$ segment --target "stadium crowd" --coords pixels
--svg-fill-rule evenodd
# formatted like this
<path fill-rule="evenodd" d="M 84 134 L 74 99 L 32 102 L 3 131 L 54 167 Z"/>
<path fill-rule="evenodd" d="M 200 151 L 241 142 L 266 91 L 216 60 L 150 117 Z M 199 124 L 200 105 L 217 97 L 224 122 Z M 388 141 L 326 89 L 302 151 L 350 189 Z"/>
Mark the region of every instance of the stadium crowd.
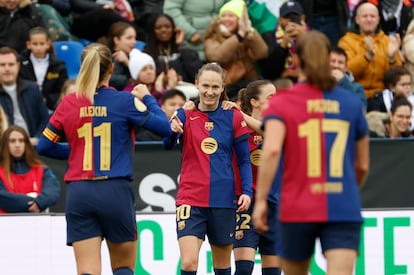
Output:
<path fill-rule="evenodd" d="M 45 188 L 56 178 L 38 159 L 32 146 L 36 147 L 42 138 L 51 138 L 48 133 L 58 130 L 48 122 L 67 96 L 74 93 L 79 85 L 76 81 L 80 66 L 74 74 L 68 72 L 80 62 L 82 51 L 95 43 L 110 50 L 113 67 L 107 65 L 108 81 L 102 82 L 113 89 L 134 94 L 137 85 L 144 85 L 146 100 L 151 96 L 165 114 L 164 122 L 169 120 L 174 134 L 170 138 L 170 148 L 178 139 L 187 137 L 181 132 L 184 127 L 191 138 L 195 138 L 194 129 L 219 127 L 220 123 L 194 126 L 193 120 L 203 116 L 202 110 L 214 118 L 214 113 L 224 100 L 239 103 L 241 95 L 251 83 L 262 79 L 274 85 L 276 91 L 304 81 L 297 49 L 301 37 L 315 30 L 323 33 L 330 42 L 329 73 L 336 85 L 347 90 L 348 96 L 356 98 L 367 121 L 370 136 L 378 138 L 404 138 L 414 136 L 414 1 L 408 0 L 271 0 L 267 1 L 221 0 L 0 0 L 0 140 L 6 131 L 6 141 L 0 143 L 7 149 L 0 153 L 0 198 L 14 199 L 9 193 L 21 193 L 16 198 L 25 203 L 24 207 L 10 207 L 11 203 L 0 200 L 0 212 L 38 212 L 46 209 L 56 201 L 56 192 L 42 192 L 42 183 Z M 135 122 L 135 141 L 161 141 L 163 136 L 142 127 L 145 123 Z M 19 184 L 24 184 L 38 170 L 43 172 L 38 178 L 39 184 L 20 189 L 14 187 L 11 179 L 18 178 Z M 244 119 L 250 128 L 259 133 L 261 123 L 243 112 L 231 119 Z M 11 154 L 11 133 L 17 132 L 22 149 L 18 155 Z M 212 104 L 203 92 L 203 85 L 214 90 L 221 97 Z M 197 253 L 201 244 L 197 242 L 180 243 L 183 248 L 182 253 L 189 247 Z M 192 271 L 197 260 L 191 255 L 182 266 Z M 242 143 L 239 139 L 246 131 L 234 138 L 234 144 L 246 143 L 246 148 L 238 148 L 239 152 L 247 152 L 247 137 Z M 223 263 L 215 274 L 228 274 L 227 261 Z M 223 253 L 219 244 L 214 254 L 228 256 L 229 246 Z M 68 50 L 69 56 L 57 48 L 57 42 L 67 42 L 62 49 Z M 199 82 L 200 68 L 211 67 Z M 25 169 L 18 169 L 10 163 L 24 162 Z M 144 113 L 147 107 L 141 102 L 134 105 Z M 62 140 L 72 140 L 59 128 Z M 207 107 L 191 116 L 200 105 Z M 75 43 L 79 50 L 69 51 Z M 217 243 L 229 243 L 219 237 Z M 196 274 L 185 270 L 181 274 Z M 62 151 L 54 156 L 67 155 Z M 233 139 L 226 139 L 232 147 Z M 206 145 L 201 151 L 212 149 Z M 253 198 L 250 191 L 246 191 L 249 197 Z M 272 263 L 272 269 L 280 267 Z M 231 151 L 226 157 L 231 160 Z"/>

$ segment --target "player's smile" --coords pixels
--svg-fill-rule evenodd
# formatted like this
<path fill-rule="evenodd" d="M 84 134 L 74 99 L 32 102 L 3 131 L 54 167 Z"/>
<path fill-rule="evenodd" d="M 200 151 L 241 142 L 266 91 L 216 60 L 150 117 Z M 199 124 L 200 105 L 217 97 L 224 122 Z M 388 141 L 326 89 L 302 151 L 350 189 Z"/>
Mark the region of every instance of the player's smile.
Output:
<path fill-rule="evenodd" d="M 211 71 L 205 71 L 200 77 L 196 84 L 199 90 L 200 99 L 200 103 L 199 108 L 203 111 L 209 111 L 214 110 L 217 108 L 220 97 L 223 90 L 223 81 L 221 76 L 217 72 Z"/>

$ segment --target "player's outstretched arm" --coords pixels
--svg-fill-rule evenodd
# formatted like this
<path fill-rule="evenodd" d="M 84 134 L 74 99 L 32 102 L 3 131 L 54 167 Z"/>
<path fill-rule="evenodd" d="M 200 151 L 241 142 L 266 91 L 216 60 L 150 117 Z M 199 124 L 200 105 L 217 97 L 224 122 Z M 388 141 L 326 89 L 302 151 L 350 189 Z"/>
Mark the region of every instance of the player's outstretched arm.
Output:
<path fill-rule="evenodd" d="M 143 126 L 147 129 L 163 137 L 169 136 L 171 135 L 170 124 L 166 115 L 164 111 L 160 107 L 156 101 L 155 98 L 150 95 L 143 96 L 143 102 L 147 107 L 150 113 L 149 117 L 145 122 Z"/>

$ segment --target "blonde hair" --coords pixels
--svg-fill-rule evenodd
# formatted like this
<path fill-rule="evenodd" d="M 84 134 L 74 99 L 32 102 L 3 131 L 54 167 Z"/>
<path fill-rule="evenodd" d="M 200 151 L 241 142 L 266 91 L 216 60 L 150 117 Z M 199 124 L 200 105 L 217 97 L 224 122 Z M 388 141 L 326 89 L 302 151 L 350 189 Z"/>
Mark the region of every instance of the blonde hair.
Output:
<path fill-rule="evenodd" d="M 83 51 L 81 58 L 82 62 L 78 77 L 76 81 L 76 95 L 78 98 L 82 97 L 86 97 L 92 104 L 94 100 L 94 95 L 97 87 L 100 81 L 102 81 L 105 76 L 108 72 L 111 67 L 112 63 L 112 59 L 111 52 L 108 47 L 102 44 L 98 43 L 94 43 L 87 46 Z"/>
<path fill-rule="evenodd" d="M 308 83 L 317 87 L 323 90 L 331 90 L 336 84 L 336 79 L 332 76 L 329 62 L 330 48 L 330 43 L 327 37 L 319 31 L 311 31 L 299 37 L 297 47 L 297 53 L 299 60 L 299 64 L 300 68 L 305 75 Z"/>

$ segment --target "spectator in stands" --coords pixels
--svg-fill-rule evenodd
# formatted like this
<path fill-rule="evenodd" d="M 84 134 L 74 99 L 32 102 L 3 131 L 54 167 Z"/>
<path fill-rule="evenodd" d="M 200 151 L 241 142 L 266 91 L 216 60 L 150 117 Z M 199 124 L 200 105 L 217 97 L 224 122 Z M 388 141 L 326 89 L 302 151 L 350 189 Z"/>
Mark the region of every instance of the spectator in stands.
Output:
<path fill-rule="evenodd" d="M 205 36 L 205 51 L 206 59 L 210 62 L 218 62 L 226 71 L 225 85 L 227 94 L 230 99 L 234 101 L 240 88 L 246 87 L 250 81 L 260 79 L 256 70 L 254 62 L 260 59 L 266 58 L 268 53 L 268 48 L 265 42 L 260 35 L 252 26 L 247 13 L 247 9 L 244 1 L 240 0 L 231 0 L 222 6 L 219 12 L 219 17 L 211 22 Z"/>
<path fill-rule="evenodd" d="M 163 95 L 161 108 L 166 114 L 168 119 L 171 119 L 174 113 L 178 108 L 183 107 L 187 100 L 185 94 L 179 90 L 174 89 L 170 89 L 172 90 L 169 90 Z"/>
<path fill-rule="evenodd" d="M 164 0 L 128 0 L 132 8 L 135 18 L 135 23 L 138 27 L 138 31 L 137 36 L 139 40 L 143 41 L 147 41 L 147 37 L 149 32 L 149 22 L 151 18 L 154 14 L 158 14 L 163 13 Z"/>
<path fill-rule="evenodd" d="M 182 29 L 176 27 L 173 18 L 165 14 L 159 14 L 154 16 L 149 25 L 149 31 L 146 45 L 143 51 L 151 55 L 155 62 L 158 76 L 162 72 L 166 72 L 169 68 L 173 68 L 182 80 L 190 83 L 194 83 L 196 74 L 203 63 L 200 59 L 196 51 L 186 46 L 184 42 L 184 33 Z"/>
<path fill-rule="evenodd" d="M 37 7 L 42 15 L 44 23 L 48 30 L 50 34 L 52 41 L 66 41 L 70 40 L 72 41 L 76 41 L 79 39 L 70 32 L 71 14 L 70 16 L 71 11 L 70 0 L 37 0 Z"/>
<path fill-rule="evenodd" d="M 161 98 L 161 108 L 166 114 L 168 119 L 171 119 L 174 113 L 178 108 L 183 107 L 186 102 L 186 97 L 184 93 L 176 89 L 172 89 L 167 91 Z M 158 135 L 147 129 L 140 127 L 135 127 L 136 135 L 136 141 L 162 141 L 162 137 Z"/>
<path fill-rule="evenodd" d="M 172 17 L 177 27 L 183 30 L 185 35 L 185 40 L 188 46 L 198 52 L 200 59 L 204 61 L 206 60 L 204 52 L 204 39 L 205 33 L 210 23 L 218 14 L 221 7 L 228 0 L 211 0 L 207 1 L 193 0 L 165 0 L 164 7 L 164 13 Z"/>
<path fill-rule="evenodd" d="M 23 51 L 20 56 L 20 66 L 19 75 L 24 79 L 36 82 L 42 94 L 47 106 L 50 110 L 54 110 L 56 106 L 63 85 L 68 76 L 65 63 L 57 58 L 54 52 L 51 40 L 47 29 L 40 27 L 35 27 L 29 31 L 29 37 L 26 43 L 27 50 Z"/>
<path fill-rule="evenodd" d="M 401 60 L 399 52 L 401 41 L 397 33 L 395 38 L 389 37 L 380 29 L 379 22 L 380 21 L 378 8 L 373 4 L 366 2 L 361 2 L 355 7 L 353 25 L 352 31 L 346 33 L 340 40 L 338 45 L 346 51 L 348 57 L 348 61 L 347 65 L 349 70 L 353 73 L 356 82 L 359 82 L 364 88 L 368 100 L 372 98 L 375 92 L 380 91 L 384 89 L 383 82 L 384 73 L 393 66 L 401 65 Z"/>
<path fill-rule="evenodd" d="M 3 109 L 0 104 L 0 141 L 3 134 L 8 127 L 8 119 Z"/>
<path fill-rule="evenodd" d="M 388 70 L 384 75 L 384 83 L 385 89 L 381 92 L 375 93 L 373 98 L 369 100 L 368 105 L 368 111 L 376 111 L 390 113 L 392 103 L 395 97 L 404 97 L 412 104 L 414 104 L 414 96 L 411 90 L 412 79 L 409 71 L 405 68 L 401 66 L 396 66 Z M 411 129 L 414 129 L 414 113 L 411 120 Z"/>
<path fill-rule="evenodd" d="M 404 97 L 398 97 L 392 102 L 391 106 L 388 119 L 382 121 L 384 125 L 384 133 L 370 131 L 370 137 L 386 137 L 393 138 L 412 137 L 412 133 L 410 130 L 412 107 L 411 103 Z M 371 120 L 371 125 L 373 122 Z"/>
<path fill-rule="evenodd" d="M 91 41 L 95 41 L 99 38 L 106 35 L 108 30 L 113 23 L 120 21 L 129 22 L 126 18 L 122 17 L 117 11 L 114 1 L 108 0 L 70 0 L 73 17 L 73 22 L 71 26 L 71 32 L 77 36 Z"/>
<path fill-rule="evenodd" d="M 44 23 L 41 14 L 34 4 L 32 4 L 30 0 L 0 0 L 0 46 L 7 46 L 12 48 L 19 52 L 23 51 L 26 47 L 25 43 L 28 39 L 29 30 L 37 26 L 44 26 Z"/>
<path fill-rule="evenodd" d="M 64 97 L 70 94 L 75 92 L 76 90 L 76 80 L 74 79 L 67 79 L 64 83 L 62 89 L 61 88 L 59 99 L 58 99 L 56 107 L 62 101 L 63 97 Z"/>
<path fill-rule="evenodd" d="M 293 86 L 294 85 L 293 81 L 289 78 L 279 78 L 273 81 L 273 85 L 276 87 L 276 91 L 283 89 L 287 89 Z"/>
<path fill-rule="evenodd" d="M 20 126 L 28 132 L 32 144 L 36 146 L 38 138 L 39 138 L 48 121 L 48 111 L 41 94 L 36 84 L 31 81 L 24 80 L 18 77 L 19 71 L 19 66 L 18 55 L 16 51 L 8 47 L 0 47 L 0 104 L 3 108 L 9 120 L 9 124 L 11 125 L 15 124 Z"/>
<path fill-rule="evenodd" d="M 412 1 L 408 0 L 370 0 L 368 1 L 378 6 L 379 11 L 380 15 L 380 25 L 382 30 L 388 35 L 399 33 L 401 37 L 404 37 L 407 27 L 412 19 L 412 10 L 413 6 Z"/>
<path fill-rule="evenodd" d="M 274 31 L 263 33 L 262 35 L 269 49 L 269 54 L 267 58 L 259 62 L 263 77 L 267 79 L 274 80 L 281 77 L 289 77 L 296 83 L 298 75 L 296 52 L 296 42 L 299 37 L 307 31 L 307 27 L 305 22 L 305 18 L 303 9 L 299 2 L 290 0 L 281 5 L 279 12 L 279 21 Z"/>
<path fill-rule="evenodd" d="M 55 204 L 59 198 L 60 194 L 60 184 L 53 172 L 41 162 L 34 148 L 30 142 L 29 137 L 24 129 L 16 124 L 6 130 L 0 142 L 0 213 L 11 212 L 29 212 L 38 213 Z"/>
<path fill-rule="evenodd" d="M 338 85 L 350 91 L 360 99 L 365 109 L 367 108 L 367 102 L 364 90 L 362 86 L 358 83 L 354 82 L 353 76 L 351 72 L 347 70 L 347 57 L 346 53 L 342 48 L 338 47 L 334 47 L 330 52 L 330 63 L 332 74 L 338 82 Z"/>
<path fill-rule="evenodd" d="M 132 50 L 135 46 L 136 42 L 136 31 L 134 27 L 128 22 L 120 21 L 112 24 L 105 39 L 99 39 L 102 43 L 107 45 L 111 50 L 113 59 L 114 67 L 114 71 L 111 77 L 110 82 L 110 86 L 112 86 L 118 90 L 122 91 L 128 84 L 131 77 L 128 66 L 129 62 L 129 55 Z"/>
<path fill-rule="evenodd" d="M 312 30 L 313 29 L 318 30 L 324 33 L 330 39 L 331 45 L 337 45 L 339 38 L 343 36 L 347 30 L 347 26 L 349 18 L 349 9 L 347 0 L 298 0 L 301 4 L 304 10 L 304 14 L 306 15 L 306 22 Z"/>
<path fill-rule="evenodd" d="M 406 34 L 403 39 L 402 47 L 402 51 L 404 58 L 404 67 L 408 69 L 411 75 L 411 78 L 414 79 L 414 20 L 412 20 L 409 25 L 406 31 Z M 412 81 L 411 90 L 414 91 L 414 81 Z"/>
<path fill-rule="evenodd" d="M 135 49 L 130 52 L 129 68 L 132 80 L 133 80 L 125 89 L 125 91 L 131 91 L 134 86 L 138 84 L 145 84 L 150 92 L 152 96 L 156 98 L 159 104 L 161 104 L 161 98 L 164 93 L 169 89 L 174 89 L 178 82 L 178 77 L 174 69 L 169 69 L 166 73 L 162 72 L 160 75 L 156 76 L 156 68 L 154 60 L 151 56 L 136 49 Z"/>

